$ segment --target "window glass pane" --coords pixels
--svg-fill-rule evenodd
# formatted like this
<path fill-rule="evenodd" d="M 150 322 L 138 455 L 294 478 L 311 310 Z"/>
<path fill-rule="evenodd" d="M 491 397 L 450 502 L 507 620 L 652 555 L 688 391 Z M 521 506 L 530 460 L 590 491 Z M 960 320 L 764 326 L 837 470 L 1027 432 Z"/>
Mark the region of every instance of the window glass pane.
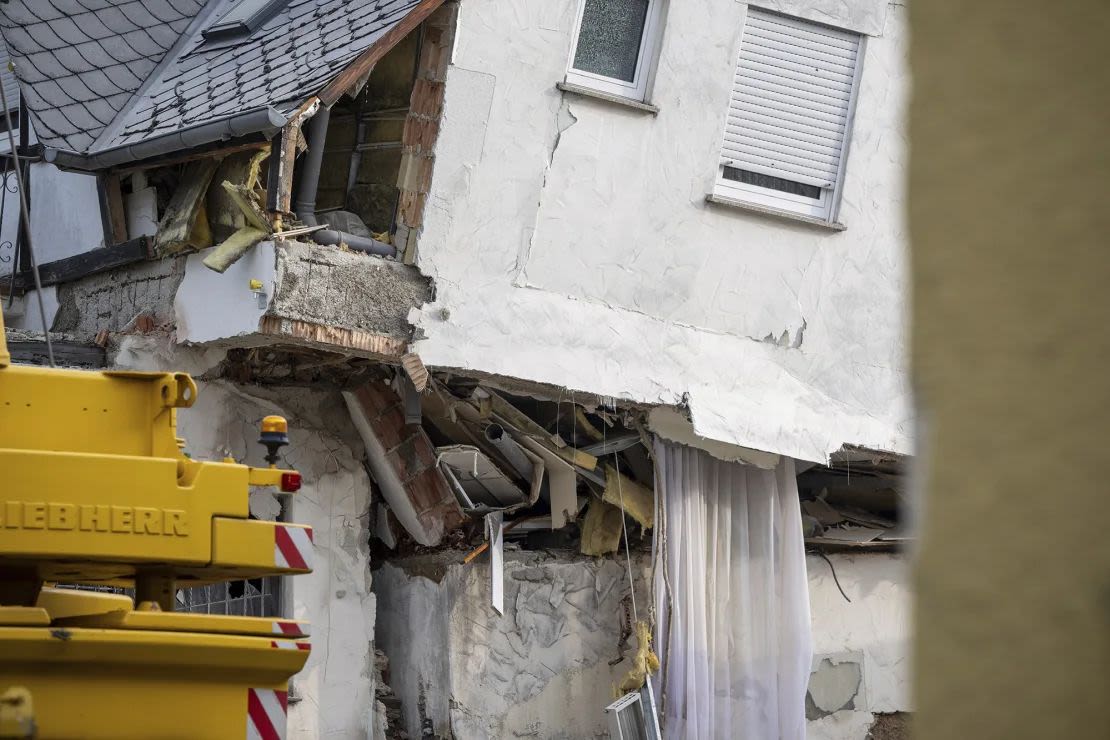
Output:
<path fill-rule="evenodd" d="M 723 177 L 729 180 L 771 189 L 819 200 L 821 196 L 821 187 L 805 184 L 782 178 L 726 166 L 723 169 Z"/>
<path fill-rule="evenodd" d="M 575 69 L 633 83 L 648 8 L 649 0 L 586 0 L 574 60 Z"/>

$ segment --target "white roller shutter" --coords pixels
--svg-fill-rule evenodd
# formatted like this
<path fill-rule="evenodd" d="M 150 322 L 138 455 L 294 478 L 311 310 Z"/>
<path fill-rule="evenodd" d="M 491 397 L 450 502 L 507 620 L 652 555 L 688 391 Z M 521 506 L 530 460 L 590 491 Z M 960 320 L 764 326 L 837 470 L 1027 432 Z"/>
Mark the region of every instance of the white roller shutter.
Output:
<path fill-rule="evenodd" d="M 845 141 L 860 44 L 860 36 L 749 7 L 727 117 L 721 164 L 823 188 L 832 188 L 837 178 Z"/>

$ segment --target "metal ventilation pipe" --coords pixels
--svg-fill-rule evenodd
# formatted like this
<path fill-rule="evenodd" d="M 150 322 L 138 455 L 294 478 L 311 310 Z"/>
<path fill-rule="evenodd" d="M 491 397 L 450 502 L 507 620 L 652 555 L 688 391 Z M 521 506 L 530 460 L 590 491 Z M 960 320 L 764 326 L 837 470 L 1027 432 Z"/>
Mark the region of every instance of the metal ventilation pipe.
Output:
<path fill-rule="evenodd" d="M 320 225 L 315 212 L 318 186 L 331 110 L 322 106 L 309 123 L 307 139 L 308 149 L 300 166 L 301 170 L 298 186 L 298 197 L 294 205 L 295 214 L 307 227 Z M 331 229 L 324 229 L 313 232 L 309 235 L 316 243 L 326 245 L 338 245 L 343 242 L 351 249 L 375 255 L 391 257 L 396 256 L 396 250 L 393 246 L 377 240 Z"/>

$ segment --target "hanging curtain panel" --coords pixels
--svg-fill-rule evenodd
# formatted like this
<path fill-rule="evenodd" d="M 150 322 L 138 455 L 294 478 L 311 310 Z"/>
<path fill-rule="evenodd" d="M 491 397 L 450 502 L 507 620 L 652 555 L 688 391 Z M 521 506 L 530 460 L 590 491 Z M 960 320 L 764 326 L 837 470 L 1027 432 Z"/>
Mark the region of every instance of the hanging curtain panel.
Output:
<path fill-rule="evenodd" d="M 809 603 L 799 501 L 792 459 L 784 458 L 773 471 L 719 460 L 699 450 L 656 439 L 658 518 L 656 546 L 657 651 L 664 665 L 655 678 L 666 740 L 805 740 L 805 698 L 812 657 Z"/>

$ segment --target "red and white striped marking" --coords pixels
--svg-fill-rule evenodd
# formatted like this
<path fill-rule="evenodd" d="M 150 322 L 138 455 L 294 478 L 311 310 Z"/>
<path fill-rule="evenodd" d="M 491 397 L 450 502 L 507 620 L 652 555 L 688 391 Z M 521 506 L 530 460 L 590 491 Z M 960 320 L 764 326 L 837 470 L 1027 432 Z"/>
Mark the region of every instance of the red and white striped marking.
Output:
<path fill-rule="evenodd" d="M 274 621 L 272 624 L 272 634 L 290 636 L 294 637 L 309 636 L 309 625 L 294 622 L 284 621 Z"/>
<path fill-rule="evenodd" d="M 311 650 L 310 642 L 300 642 L 289 640 L 276 640 L 271 642 L 272 648 L 296 650 Z"/>
<path fill-rule="evenodd" d="M 248 713 L 246 729 L 246 740 L 283 740 L 286 736 L 288 696 L 286 691 L 249 688 L 248 693 Z"/>
<path fill-rule="evenodd" d="M 306 570 L 311 570 L 313 561 L 313 536 L 311 528 L 303 527 L 288 527 L 279 525 L 274 527 L 275 539 L 274 561 L 276 567 L 285 569 Z"/>

